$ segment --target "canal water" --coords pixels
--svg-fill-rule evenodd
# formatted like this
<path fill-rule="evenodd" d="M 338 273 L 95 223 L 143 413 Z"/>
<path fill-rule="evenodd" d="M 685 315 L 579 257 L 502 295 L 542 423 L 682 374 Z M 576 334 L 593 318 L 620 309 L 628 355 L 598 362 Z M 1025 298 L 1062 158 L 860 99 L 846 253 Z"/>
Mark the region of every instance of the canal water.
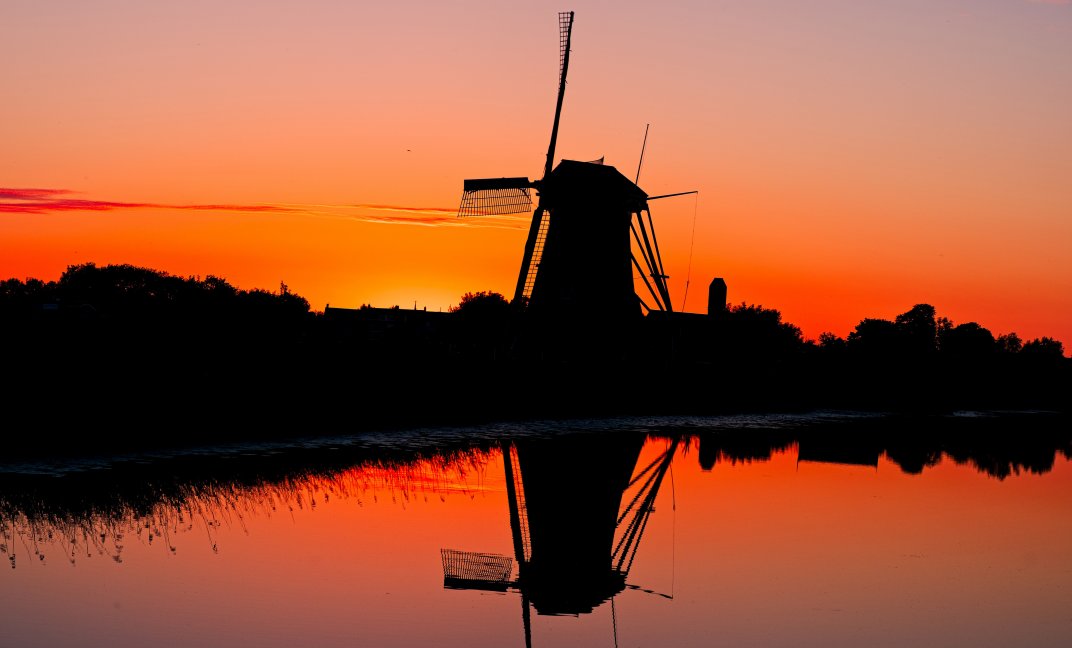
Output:
<path fill-rule="evenodd" d="M 404 431 L 110 456 L 0 463 L 0 546 L 8 561 L 0 571 L 0 646 L 825 646 L 1072 646 L 1072 449 L 1065 419 L 1046 415 L 1001 415 L 965 412 L 950 416 L 905 418 L 837 412 L 796 415 L 572 421 Z"/>

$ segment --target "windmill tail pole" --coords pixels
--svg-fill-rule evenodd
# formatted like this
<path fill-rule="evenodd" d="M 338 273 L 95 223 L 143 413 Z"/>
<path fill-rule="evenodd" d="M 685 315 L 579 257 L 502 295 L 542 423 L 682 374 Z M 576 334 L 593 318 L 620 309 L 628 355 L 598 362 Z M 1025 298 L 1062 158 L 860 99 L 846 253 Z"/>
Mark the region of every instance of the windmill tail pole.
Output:
<path fill-rule="evenodd" d="M 560 27 L 560 45 L 562 49 L 560 55 L 561 63 L 560 80 L 552 132 L 545 166 L 544 179 L 548 178 L 553 168 L 555 151 L 568 69 L 570 50 L 571 35 L 574 16 L 574 11 L 559 13 Z"/>
<path fill-rule="evenodd" d="M 645 129 L 644 140 L 643 138 L 642 149 L 640 155 L 636 177 L 634 184 L 639 184 L 639 178 L 642 166 L 644 155 L 646 148 L 646 143 L 648 136 L 648 132 L 651 124 L 647 124 Z"/>

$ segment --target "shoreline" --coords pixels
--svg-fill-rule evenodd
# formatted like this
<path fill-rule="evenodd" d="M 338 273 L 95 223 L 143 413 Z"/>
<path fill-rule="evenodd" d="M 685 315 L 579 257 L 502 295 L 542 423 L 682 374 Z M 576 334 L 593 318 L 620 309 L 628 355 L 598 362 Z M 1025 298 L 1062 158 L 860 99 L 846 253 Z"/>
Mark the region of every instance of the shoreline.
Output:
<path fill-rule="evenodd" d="M 9 444 L 0 462 L 0 475 L 23 471 L 19 467 L 38 466 L 41 474 L 53 474 L 58 466 L 84 466 L 91 471 L 117 463 L 142 463 L 175 458 L 320 454 L 346 449 L 433 452 L 472 445 L 496 445 L 519 438 L 604 432 L 608 429 L 628 429 L 653 434 L 725 433 L 749 436 L 785 430 L 800 433 L 820 429 L 828 438 L 859 443 L 890 441 L 924 444 L 940 441 L 943 432 L 930 430 L 932 425 L 977 424 L 987 427 L 1016 422 L 1051 431 L 1071 428 L 1072 412 L 1050 409 L 976 409 L 940 411 L 907 411 L 816 408 L 778 410 L 743 410 L 697 413 L 598 414 L 576 416 L 495 418 L 397 422 L 392 425 L 376 425 L 369 420 L 344 432 L 338 426 L 330 431 L 312 432 L 300 429 L 276 430 L 258 434 L 240 431 L 195 434 L 184 437 L 142 437 L 134 440 L 127 436 L 66 438 L 49 435 L 39 443 Z"/>

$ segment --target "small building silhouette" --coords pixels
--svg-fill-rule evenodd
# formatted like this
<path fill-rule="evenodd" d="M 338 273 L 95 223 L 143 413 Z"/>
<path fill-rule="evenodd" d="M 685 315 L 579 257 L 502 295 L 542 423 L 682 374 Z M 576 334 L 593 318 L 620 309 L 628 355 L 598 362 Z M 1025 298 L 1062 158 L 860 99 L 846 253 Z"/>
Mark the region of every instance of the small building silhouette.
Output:
<path fill-rule="evenodd" d="M 711 283 L 709 287 L 708 306 L 708 316 L 716 316 L 725 312 L 727 304 L 727 285 L 724 279 L 720 277 L 716 277 Z"/>
<path fill-rule="evenodd" d="M 440 334 L 446 325 L 449 313 L 435 311 L 403 309 L 398 307 L 388 308 L 378 308 L 365 305 L 358 309 L 325 306 L 324 317 L 340 332 L 364 341 L 380 341 L 390 334 L 396 332 L 408 334 L 420 339 Z"/>

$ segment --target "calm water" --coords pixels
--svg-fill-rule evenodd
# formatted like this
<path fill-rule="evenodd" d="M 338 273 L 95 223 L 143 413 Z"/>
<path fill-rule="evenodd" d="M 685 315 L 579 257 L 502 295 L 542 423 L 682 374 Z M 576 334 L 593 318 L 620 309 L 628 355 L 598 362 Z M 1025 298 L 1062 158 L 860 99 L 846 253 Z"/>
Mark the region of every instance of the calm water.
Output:
<path fill-rule="evenodd" d="M 272 445 L 0 467 L 0 540 L 11 567 L 0 570 L 0 646 L 558 646 L 1072 646 L 1072 445 L 1060 424 L 970 416 L 907 420 L 832 414 L 811 416 L 595 421 L 369 435 L 288 446 Z"/>

